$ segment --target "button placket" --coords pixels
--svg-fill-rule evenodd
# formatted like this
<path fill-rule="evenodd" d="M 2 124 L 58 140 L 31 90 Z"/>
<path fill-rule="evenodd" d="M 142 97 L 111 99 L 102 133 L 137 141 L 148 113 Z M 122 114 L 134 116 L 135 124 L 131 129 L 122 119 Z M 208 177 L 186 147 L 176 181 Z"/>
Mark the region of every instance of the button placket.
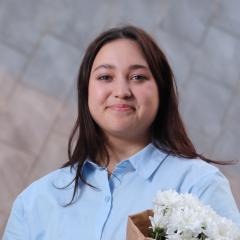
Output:
<path fill-rule="evenodd" d="M 111 206 L 112 208 L 111 201 L 112 197 L 111 196 L 111 190 L 109 185 L 108 174 L 106 168 L 102 167 L 100 167 L 99 176 L 98 174 L 99 179 L 103 179 L 101 180 L 102 182 L 102 200 L 101 204 L 102 204 L 99 216 L 99 222 L 98 226 L 99 232 L 99 237 L 96 239 L 101 239 L 102 234 L 104 230 L 104 227 L 111 212 Z"/>
<path fill-rule="evenodd" d="M 106 198 L 104 199 L 107 204 L 111 199 L 111 196 L 108 195 L 104 197 Z"/>

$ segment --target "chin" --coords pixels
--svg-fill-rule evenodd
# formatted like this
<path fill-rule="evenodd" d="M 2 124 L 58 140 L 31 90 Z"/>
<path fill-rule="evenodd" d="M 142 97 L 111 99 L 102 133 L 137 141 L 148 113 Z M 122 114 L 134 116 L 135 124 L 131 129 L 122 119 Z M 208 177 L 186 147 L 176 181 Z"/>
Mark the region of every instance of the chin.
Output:
<path fill-rule="evenodd" d="M 130 128 L 119 128 L 117 129 L 108 129 L 107 131 L 108 135 L 121 138 L 129 138 L 132 134 L 130 133 L 134 130 Z"/>

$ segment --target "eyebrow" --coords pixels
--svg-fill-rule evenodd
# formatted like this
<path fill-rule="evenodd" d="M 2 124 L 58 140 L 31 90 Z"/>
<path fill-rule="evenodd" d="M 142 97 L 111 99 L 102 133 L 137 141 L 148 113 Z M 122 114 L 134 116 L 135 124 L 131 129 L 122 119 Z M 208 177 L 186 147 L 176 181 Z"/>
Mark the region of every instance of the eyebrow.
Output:
<path fill-rule="evenodd" d="M 134 65 L 130 65 L 129 68 L 130 70 L 143 69 L 149 70 L 148 66 L 140 64 L 132 64 Z M 114 69 L 117 68 L 113 65 L 109 64 L 102 64 L 98 66 L 92 71 L 94 72 L 100 68 L 110 69 Z"/>

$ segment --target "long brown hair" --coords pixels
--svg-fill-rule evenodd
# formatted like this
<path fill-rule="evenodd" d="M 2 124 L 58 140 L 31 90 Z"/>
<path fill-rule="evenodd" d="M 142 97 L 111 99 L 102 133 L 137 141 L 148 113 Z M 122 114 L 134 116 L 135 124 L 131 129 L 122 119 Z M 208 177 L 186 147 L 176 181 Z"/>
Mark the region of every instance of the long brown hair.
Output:
<path fill-rule="evenodd" d="M 96 163 L 97 156 L 101 156 L 103 160 L 106 159 L 106 167 L 109 162 L 109 157 L 105 145 L 105 140 L 100 128 L 93 119 L 89 111 L 88 104 L 88 87 L 90 74 L 94 59 L 98 52 L 105 44 L 118 39 L 130 39 L 138 44 L 156 81 L 158 89 L 160 105 L 155 119 L 151 127 L 151 132 L 152 142 L 163 151 L 173 155 L 191 159 L 196 158 L 200 158 L 209 162 L 216 162 L 206 158 L 197 152 L 187 134 L 185 130 L 184 125 L 179 113 L 178 106 L 178 96 L 177 89 L 173 73 L 164 53 L 157 45 L 153 39 L 143 30 L 133 26 L 123 26 L 125 27 L 113 28 L 100 34 L 88 47 L 82 61 L 80 68 L 78 79 L 78 114 L 76 122 L 69 139 L 68 148 L 68 153 L 69 161 L 64 164 L 63 167 L 71 166 L 72 169 L 76 165 L 76 174 L 73 180 L 75 183 L 72 202 L 76 194 L 79 182 L 95 187 L 86 182 L 82 173 L 83 164 L 87 158 Z"/>

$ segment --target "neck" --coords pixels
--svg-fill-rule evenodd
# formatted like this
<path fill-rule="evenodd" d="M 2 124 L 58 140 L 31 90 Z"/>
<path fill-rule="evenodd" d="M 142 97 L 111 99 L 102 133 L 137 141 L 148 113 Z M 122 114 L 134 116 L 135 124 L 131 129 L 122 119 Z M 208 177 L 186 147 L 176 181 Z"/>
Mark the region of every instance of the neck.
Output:
<path fill-rule="evenodd" d="M 110 136 L 112 137 L 108 137 L 107 144 L 107 150 L 109 154 L 109 161 L 110 159 L 109 165 L 109 169 L 110 171 L 114 169 L 115 165 L 122 160 L 127 159 L 145 147 L 150 141 L 148 136 L 143 138 L 134 139 L 126 139 Z"/>

